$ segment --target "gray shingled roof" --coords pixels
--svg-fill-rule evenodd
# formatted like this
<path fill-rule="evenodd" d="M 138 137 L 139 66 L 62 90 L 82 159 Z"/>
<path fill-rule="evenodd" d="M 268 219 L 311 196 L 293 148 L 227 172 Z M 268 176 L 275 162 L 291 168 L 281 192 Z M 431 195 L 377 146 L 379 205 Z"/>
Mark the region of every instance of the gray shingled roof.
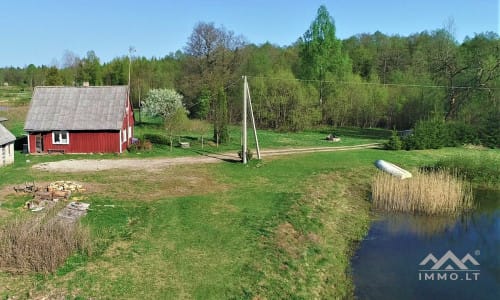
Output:
<path fill-rule="evenodd" d="M 0 145 L 3 145 L 12 142 L 16 140 L 16 137 L 8 130 L 1 124 L 0 125 Z"/>
<path fill-rule="evenodd" d="M 26 131 L 76 130 L 120 130 L 122 126 L 127 98 L 127 86 L 105 86 L 103 87 L 36 87 L 34 91 L 24 129 Z"/>

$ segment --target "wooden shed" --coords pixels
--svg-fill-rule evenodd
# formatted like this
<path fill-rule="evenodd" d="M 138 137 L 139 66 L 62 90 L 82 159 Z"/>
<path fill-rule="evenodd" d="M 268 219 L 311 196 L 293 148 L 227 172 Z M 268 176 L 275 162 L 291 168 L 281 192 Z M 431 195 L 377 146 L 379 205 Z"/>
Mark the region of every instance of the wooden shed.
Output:
<path fill-rule="evenodd" d="M 16 139 L 16 137 L 0 123 L 0 166 L 4 166 L 10 164 L 14 162 L 14 143 Z"/>
<path fill-rule="evenodd" d="M 103 86 L 99 87 L 35 87 L 24 129 L 28 134 L 28 153 L 50 153 L 54 152 L 69 153 L 122 153 L 130 145 L 134 132 L 134 119 L 127 86 Z"/>

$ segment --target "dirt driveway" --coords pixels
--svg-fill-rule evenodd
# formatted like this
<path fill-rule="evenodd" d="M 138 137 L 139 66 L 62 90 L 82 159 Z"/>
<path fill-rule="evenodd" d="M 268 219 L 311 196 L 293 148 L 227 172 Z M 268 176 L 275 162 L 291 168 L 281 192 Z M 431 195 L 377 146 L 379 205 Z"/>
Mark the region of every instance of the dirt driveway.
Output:
<path fill-rule="evenodd" d="M 71 159 L 53 162 L 41 163 L 33 166 L 34 169 L 56 172 L 92 172 L 113 169 L 120 169 L 148 171 L 157 171 L 174 165 L 197 164 L 218 163 L 223 161 L 236 162 L 240 160 L 235 153 L 222 153 L 220 154 L 202 154 L 198 156 L 192 156 L 172 158 L 158 158 L 136 159 Z M 379 148 L 381 144 L 363 144 L 365 145 L 334 147 L 298 148 L 267 150 L 261 151 L 262 158 L 274 156 L 298 154 L 304 153 L 341 151 L 374 148 Z"/>

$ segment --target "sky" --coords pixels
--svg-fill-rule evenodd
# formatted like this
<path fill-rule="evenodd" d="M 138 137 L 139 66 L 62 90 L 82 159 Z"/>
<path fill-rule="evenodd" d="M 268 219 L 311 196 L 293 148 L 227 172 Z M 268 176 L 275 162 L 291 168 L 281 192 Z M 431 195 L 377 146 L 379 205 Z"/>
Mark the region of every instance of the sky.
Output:
<path fill-rule="evenodd" d="M 451 24 L 457 41 L 461 43 L 466 36 L 472 37 L 477 33 L 491 31 L 499 33 L 499 0 L 264 0 L 74 0 L 0 0 L 0 66 L 24 67 L 30 64 L 41 65 L 59 65 L 65 52 L 70 51 L 83 58 L 89 50 L 93 50 L 102 62 L 108 62 L 114 58 L 127 55 L 131 45 L 136 49 L 133 55 L 158 58 L 183 49 L 196 24 L 200 22 L 213 22 L 217 27 L 221 26 L 245 37 L 247 42 L 259 45 L 266 42 L 281 46 L 291 45 L 308 30 L 320 5 L 325 5 L 335 22 L 338 38 L 343 39 L 362 33 L 372 33 L 379 31 L 385 34 L 407 36 L 411 34 L 446 28 Z"/>

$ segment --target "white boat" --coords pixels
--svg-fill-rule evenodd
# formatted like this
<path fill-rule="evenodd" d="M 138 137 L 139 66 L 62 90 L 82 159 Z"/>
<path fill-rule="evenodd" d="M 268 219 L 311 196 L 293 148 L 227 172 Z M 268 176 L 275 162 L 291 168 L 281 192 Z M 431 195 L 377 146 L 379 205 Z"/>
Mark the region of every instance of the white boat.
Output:
<path fill-rule="evenodd" d="M 375 166 L 379 169 L 392 175 L 401 179 L 405 179 L 413 177 L 412 176 L 412 174 L 408 171 L 396 165 L 386 161 L 382 160 L 379 160 L 375 161 Z"/>

